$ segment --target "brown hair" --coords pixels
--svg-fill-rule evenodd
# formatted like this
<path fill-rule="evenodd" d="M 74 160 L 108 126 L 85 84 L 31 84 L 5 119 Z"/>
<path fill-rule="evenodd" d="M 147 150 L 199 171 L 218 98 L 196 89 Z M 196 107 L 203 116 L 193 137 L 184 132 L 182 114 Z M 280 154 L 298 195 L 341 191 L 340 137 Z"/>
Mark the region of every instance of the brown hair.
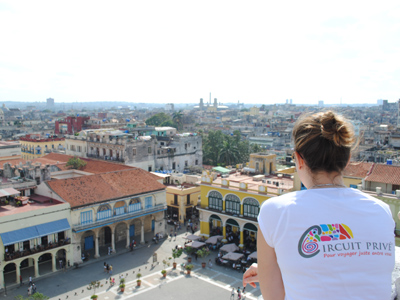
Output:
<path fill-rule="evenodd" d="M 342 117 L 331 111 L 327 111 L 311 115 L 307 115 L 299 119 L 294 126 L 292 134 L 294 142 L 294 149 L 305 161 L 307 165 L 313 173 L 320 171 L 331 172 L 340 172 L 345 168 L 350 156 L 351 151 L 356 139 L 355 138 L 353 129 L 350 123 Z"/>

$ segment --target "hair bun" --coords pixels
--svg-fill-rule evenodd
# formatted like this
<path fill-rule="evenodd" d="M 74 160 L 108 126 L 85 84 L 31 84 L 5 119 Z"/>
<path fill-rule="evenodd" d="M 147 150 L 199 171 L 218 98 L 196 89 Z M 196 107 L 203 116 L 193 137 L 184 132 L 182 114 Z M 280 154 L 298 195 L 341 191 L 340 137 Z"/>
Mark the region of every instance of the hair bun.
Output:
<path fill-rule="evenodd" d="M 336 146 L 343 147 L 352 147 L 355 140 L 354 137 L 354 133 L 351 125 L 340 116 L 336 115 L 331 111 L 326 112 L 320 115 L 321 133 L 323 137 L 334 142 Z"/>

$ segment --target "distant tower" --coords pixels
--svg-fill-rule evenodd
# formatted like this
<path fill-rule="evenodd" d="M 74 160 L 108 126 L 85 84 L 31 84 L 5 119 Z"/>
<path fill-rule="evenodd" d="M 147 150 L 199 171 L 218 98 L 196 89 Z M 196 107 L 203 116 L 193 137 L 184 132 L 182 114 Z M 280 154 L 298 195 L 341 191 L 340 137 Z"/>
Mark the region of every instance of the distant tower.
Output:
<path fill-rule="evenodd" d="M 324 101 L 323 100 L 319 100 L 318 103 L 319 108 L 320 107 L 324 107 Z"/>
<path fill-rule="evenodd" d="M 289 99 L 286 99 L 286 104 L 288 104 L 289 103 Z"/>
<path fill-rule="evenodd" d="M 54 106 L 54 99 L 53 98 L 49 98 L 45 101 L 47 101 L 47 105 L 45 105 L 49 108 L 53 108 Z"/>
<path fill-rule="evenodd" d="M 400 98 L 398 101 L 398 117 L 397 124 L 397 128 L 400 129 Z"/>
<path fill-rule="evenodd" d="M 292 99 L 290 99 L 290 104 L 293 104 Z"/>
<path fill-rule="evenodd" d="M 214 98 L 214 107 L 217 108 L 218 106 L 217 98 Z"/>
<path fill-rule="evenodd" d="M 211 93 L 210 91 L 209 98 L 209 105 L 211 105 Z"/>
<path fill-rule="evenodd" d="M 200 110 L 203 110 L 204 109 L 204 105 L 203 98 L 200 98 L 200 102 L 199 106 Z"/>

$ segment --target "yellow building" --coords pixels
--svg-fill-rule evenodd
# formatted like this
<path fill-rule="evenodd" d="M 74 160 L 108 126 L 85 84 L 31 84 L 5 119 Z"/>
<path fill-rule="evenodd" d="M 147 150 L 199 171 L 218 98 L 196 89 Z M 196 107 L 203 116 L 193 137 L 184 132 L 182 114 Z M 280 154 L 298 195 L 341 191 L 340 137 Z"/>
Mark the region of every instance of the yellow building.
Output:
<path fill-rule="evenodd" d="M 22 158 L 26 160 L 32 160 L 43 156 L 49 153 L 53 152 L 57 150 L 65 150 L 65 138 L 51 138 L 53 137 L 45 138 L 41 137 L 38 135 L 28 135 L 20 138 Z"/>
<path fill-rule="evenodd" d="M 252 106 L 254 107 L 251 107 L 249 111 L 250 111 L 250 115 L 258 115 L 260 110 L 259 109 L 257 106 Z"/>
<path fill-rule="evenodd" d="M 176 186 L 167 186 L 166 193 L 166 198 L 168 209 L 168 214 L 171 216 L 176 216 L 173 220 L 179 220 L 180 223 L 184 223 L 184 220 L 190 219 L 198 202 L 198 199 L 200 195 L 200 186 L 188 184 L 183 184 Z"/>
<path fill-rule="evenodd" d="M 273 154 L 268 155 L 264 153 L 252 153 L 254 154 L 250 154 L 250 161 L 248 164 L 248 171 L 257 174 L 271 174 L 271 173 L 276 171 L 276 156 L 277 155 Z"/>
<path fill-rule="evenodd" d="M 200 185 L 201 189 L 201 207 L 197 207 L 200 212 L 200 225 L 201 235 L 207 237 L 215 235 L 223 235 L 223 242 L 238 242 L 241 247 L 252 248 L 248 245 L 255 244 L 258 227 L 257 217 L 261 206 L 263 202 L 272 197 L 286 193 L 293 190 L 293 179 L 291 174 L 265 175 L 260 175 L 250 176 L 237 173 L 223 178 L 210 175 L 205 171 L 202 176 Z M 232 236 L 236 238 L 232 241 L 228 239 Z"/>

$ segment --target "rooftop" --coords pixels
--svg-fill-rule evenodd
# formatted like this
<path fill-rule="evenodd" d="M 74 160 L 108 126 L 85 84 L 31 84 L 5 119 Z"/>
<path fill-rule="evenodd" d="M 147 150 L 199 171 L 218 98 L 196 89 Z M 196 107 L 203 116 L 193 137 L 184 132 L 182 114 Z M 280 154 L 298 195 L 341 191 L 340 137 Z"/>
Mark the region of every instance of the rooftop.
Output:
<path fill-rule="evenodd" d="M 33 211 L 61 204 L 63 203 L 53 199 L 53 203 L 48 202 L 42 203 L 35 202 L 31 201 L 33 203 L 29 203 L 25 205 L 17 207 L 9 204 L 7 205 L 0 206 L 0 217 L 18 214 L 21 213 L 25 213 L 31 211 Z"/>
<path fill-rule="evenodd" d="M 370 171 L 373 165 L 373 163 L 367 162 L 351 162 L 343 171 L 343 176 L 347 177 L 364 178 L 365 178 Z"/>
<path fill-rule="evenodd" d="M 370 173 L 365 179 L 367 181 L 371 181 L 383 183 L 396 185 L 400 185 L 400 167 L 398 166 L 382 164 L 374 164 Z"/>
<path fill-rule="evenodd" d="M 127 197 L 153 192 L 165 189 L 165 186 L 157 181 L 159 177 L 136 167 L 131 169 L 86 176 L 75 178 L 48 181 L 46 184 L 58 195 L 63 199 L 71 204 L 71 207 L 77 207 Z"/>
<path fill-rule="evenodd" d="M 289 190 L 293 188 L 293 180 L 290 176 L 286 176 L 266 175 L 267 176 L 262 175 L 250 176 L 238 173 L 234 173 L 227 177 L 222 178 L 218 177 L 213 181 L 212 185 L 222 185 L 222 180 L 229 180 L 229 189 L 240 190 L 239 186 L 241 182 L 242 183 L 247 183 L 247 189 L 253 191 L 258 192 L 259 186 L 264 186 L 267 188 L 267 192 L 278 193 L 278 189 Z"/>

